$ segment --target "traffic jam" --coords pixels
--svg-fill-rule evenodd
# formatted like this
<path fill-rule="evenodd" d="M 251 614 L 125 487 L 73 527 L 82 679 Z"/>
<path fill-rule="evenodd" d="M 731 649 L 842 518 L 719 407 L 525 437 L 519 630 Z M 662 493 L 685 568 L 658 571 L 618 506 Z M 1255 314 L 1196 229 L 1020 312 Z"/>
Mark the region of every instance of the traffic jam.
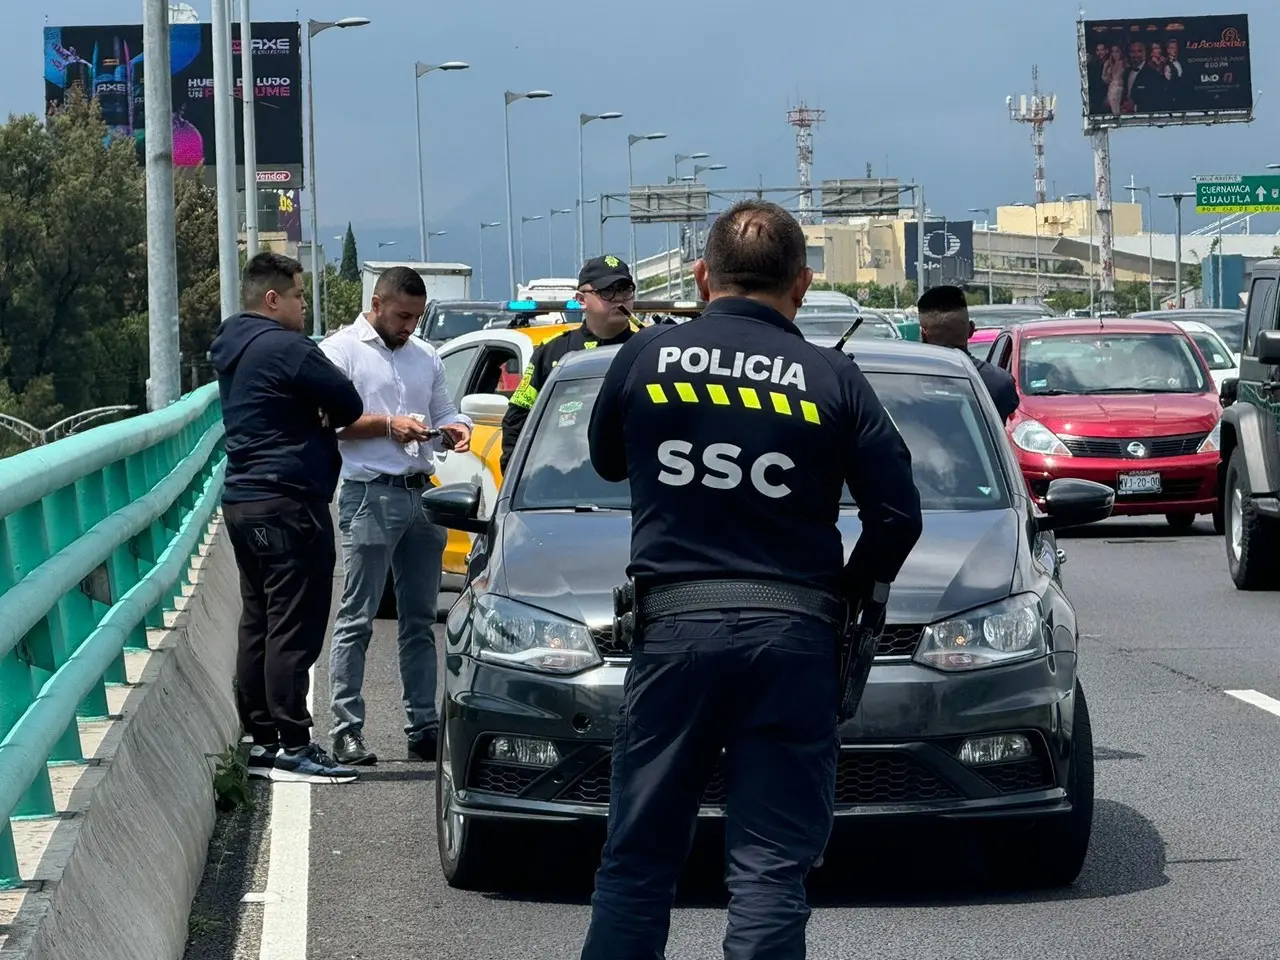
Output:
<path fill-rule="evenodd" d="M 966 352 L 921 344 L 918 319 L 907 311 L 870 311 L 841 293 L 813 291 L 795 317 L 804 337 L 855 356 L 911 451 L 925 519 L 923 535 L 895 584 L 866 692 L 858 713 L 842 726 L 836 790 L 836 823 L 981 824 L 984 852 L 1002 880 L 1019 889 L 1069 887 L 1081 873 L 1093 830 L 1095 751 L 1087 692 L 1076 667 L 1082 627 L 1062 572 L 1068 553 L 1057 537 L 1115 516 L 1149 517 L 1177 533 L 1204 519 L 1224 541 L 1224 566 L 1239 590 L 1275 585 L 1274 500 L 1252 496 L 1249 482 L 1270 468 L 1259 424 L 1276 431 L 1264 380 L 1280 356 L 1280 336 L 1265 323 L 1243 362 L 1244 310 L 1164 310 L 1159 315 L 1063 317 L 1038 304 L 973 307 L 969 355 L 1007 370 L 1017 385 L 1019 408 L 1004 424 Z M 502 418 L 536 346 L 578 326 L 575 300 L 432 302 L 417 333 L 438 349 L 456 405 L 476 423 L 470 453 L 444 454 L 423 501 L 429 517 L 449 531 L 442 588 L 458 595 L 442 606 L 441 715 L 435 814 L 440 864 L 450 887 L 475 890 L 500 888 L 514 852 L 550 825 L 603 825 L 610 801 L 610 751 L 629 655 L 613 630 L 613 589 L 625 580 L 631 525 L 628 485 L 601 480 L 590 464 L 586 427 L 615 347 L 566 355 L 541 391 L 503 475 L 499 465 Z M 702 303 L 637 300 L 635 324 L 694 322 Z M 723 770 L 715 769 L 701 801 L 700 823 L 713 829 L 726 810 Z M 857 509 L 847 491 L 839 524 L 848 549 L 859 535 Z"/>

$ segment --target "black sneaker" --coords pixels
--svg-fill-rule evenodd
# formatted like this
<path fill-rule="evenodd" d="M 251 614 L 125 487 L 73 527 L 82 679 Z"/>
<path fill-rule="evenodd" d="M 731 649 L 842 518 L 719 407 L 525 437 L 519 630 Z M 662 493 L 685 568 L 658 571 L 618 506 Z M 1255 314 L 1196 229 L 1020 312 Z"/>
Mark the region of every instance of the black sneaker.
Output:
<path fill-rule="evenodd" d="M 283 782 L 330 783 L 347 783 L 356 780 L 358 776 L 356 769 L 338 764 L 317 744 L 313 742 L 298 750 L 279 749 L 271 776 L 272 781 Z"/>
<path fill-rule="evenodd" d="M 254 743 L 250 749 L 246 763 L 249 778 L 271 779 L 271 774 L 279 748 L 277 744 L 262 745 Z"/>
<path fill-rule="evenodd" d="M 438 745 L 437 734 L 433 731 L 425 734 L 420 738 L 408 740 L 407 749 L 407 759 L 411 761 L 419 761 L 432 763 L 436 762 Z"/>
<path fill-rule="evenodd" d="M 367 748 L 360 731 L 352 729 L 341 732 L 334 740 L 333 749 L 334 758 L 340 763 L 355 766 L 376 764 L 377 756 Z"/>

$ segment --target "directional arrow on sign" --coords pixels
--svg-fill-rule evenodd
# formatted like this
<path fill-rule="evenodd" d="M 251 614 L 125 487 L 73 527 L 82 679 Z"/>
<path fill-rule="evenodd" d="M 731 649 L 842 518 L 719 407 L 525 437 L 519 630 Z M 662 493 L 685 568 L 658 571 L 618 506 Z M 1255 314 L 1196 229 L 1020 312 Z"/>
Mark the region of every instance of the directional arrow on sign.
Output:
<path fill-rule="evenodd" d="M 1260 204 L 1265 202 L 1267 195 L 1267 190 L 1262 186 L 1257 187 L 1257 193 L 1258 201 Z"/>

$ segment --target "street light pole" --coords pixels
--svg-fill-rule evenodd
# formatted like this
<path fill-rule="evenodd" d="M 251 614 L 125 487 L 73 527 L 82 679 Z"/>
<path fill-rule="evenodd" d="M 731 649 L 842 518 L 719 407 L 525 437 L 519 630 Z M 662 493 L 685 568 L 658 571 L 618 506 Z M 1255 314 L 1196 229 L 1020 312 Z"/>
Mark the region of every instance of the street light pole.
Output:
<path fill-rule="evenodd" d="M 509 128 L 509 108 L 512 102 L 523 99 L 544 99 L 552 96 L 551 92 L 544 90 L 537 90 L 524 93 L 504 92 L 504 154 L 506 189 L 508 265 L 510 295 L 515 297 L 516 289 L 512 195 Z"/>
<path fill-rule="evenodd" d="M 256 75 L 253 67 L 252 44 L 251 0 L 241 0 L 241 38 L 243 125 L 246 230 L 246 254 L 250 259 L 258 253 L 259 235 L 257 176 L 256 155 L 256 127 L 255 104 Z M 317 283 L 313 277 L 313 287 Z"/>
<path fill-rule="evenodd" d="M 484 299 L 485 278 L 484 263 L 483 234 L 483 230 L 487 228 L 497 227 L 502 225 L 501 221 L 493 222 L 481 222 L 479 225 L 479 256 L 480 290 L 480 300 Z"/>
<path fill-rule="evenodd" d="M 636 143 L 646 140 L 656 140 L 665 139 L 667 135 L 663 133 L 652 133 L 643 135 L 628 135 L 628 181 L 629 185 L 628 200 L 628 217 L 630 232 L 630 264 L 633 271 L 638 270 L 633 202 L 634 186 L 633 161 L 633 148 Z"/>
<path fill-rule="evenodd" d="M 1182 266 L 1181 249 L 1182 227 L 1182 200 L 1196 195 L 1189 192 L 1171 192 L 1159 194 L 1158 197 L 1162 199 L 1173 199 L 1175 208 L 1175 309 L 1181 308 L 1183 304 L 1182 295 Z"/>
<path fill-rule="evenodd" d="M 314 95 L 312 40 L 317 34 L 333 27 L 343 29 L 367 25 L 370 21 L 366 18 L 352 17 L 330 22 L 308 20 L 307 58 L 308 82 L 308 132 L 309 150 L 312 248 L 311 252 L 313 335 L 319 336 L 323 334 L 323 324 L 319 289 L 320 279 L 318 220 L 318 198 L 316 160 Z"/>
<path fill-rule="evenodd" d="M 579 264 L 585 262 L 585 234 L 584 217 L 582 208 L 585 202 L 584 195 L 584 161 L 583 132 L 586 124 L 596 119 L 617 119 L 623 116 L 620 112 L 610 111 L 598 115 L 580 114 L 579 135 L 579 145 L 577 225 L 577 256 Z"/>
<path fill-rule="evenodd" d="M 550 271 L 549 277 L 555 277 L 554 254 L 553 220 L 556 215 L 572 214 L 574 210 L 568 209 L 551 209 L 548 221 L 549 266 Z"/>
<path fill-rule="evenodd" d="M 1149 258 L 1149 267 L 1148 271 L 1149 283 L 1149 310 L 1155 310 L 1154 286 L 1153 225 L 1152 195 L 1151 186 L 1136 186 L 1131 174 L 1130 184 L 1126 188 L 1130 193 L 1130 203 L 1134 202 L 1134 192 L 1144 192 L 1147 196 L 1146 227 L 1148 236 Z"/>
<path fill-rule="evenodd" d="M 215 139 L 217 198 L 217 211 L 219 246 L 220 300 L 222 318 L 228 318 L 240 311 L 236 166 L 235 161 L 234 96 L 233 64 L 231 50 L 230 0 L 213 0 L 211 32 L 213 67 Z"/>
<path fill-rule="evenodd" d="M 682 180 L 679 174 L 679 164 L 684 161 L 706 159 L 711 156 L 705 151 L 686 155 L 678 153 L 674 155 L 673 171 L 675 176 L 674 182 Z M 667 223 L 667 263 L 668 267 L 667 296 L 670 297 L 674 279 L 671 260 L 670 223 Z M 680 294 L 683 298 L 684 286 L 683 244 L 681 243 L 678 257 L 680 280 Z M 696 181 L 697 170 L 707 168 L 699 168 L 695 163 L 695 174 L 689 180 Z"/>
<path fill-rule="evenodd" d="M 994 303 L 993 286 L 993 266 L 990 233 L 990 219 L 992 215 L 990 208 L 969 208 L 969 212 L 976 213 L 980 212 L 984 213 L 987 218 L 986 240 L 988 263 L 988 304 Z"/>
<path fill-rule="evenodd" d="M 525 239 L 524 226 L 529 222 L 534 222 L 544 218 L 540 215 L 533 216 L 521 216 L 520 244 L 520 282 L 523 286 L 527 278 L 525 267 Z"/>
<path fill-rule="evenodd" d="M 429 236 L 426 224 L 423 147 L 420 96 L 420 80 L 425 74 L 437 70 L 447 71 L 468 69 L 470 64 L 460 61 L 451 61 L 437 65 L 431 65 L 418 61 L 415 65 L 415 113 L 417 144 L 417 167 L 420 245 L 420 259 L 425 263 L 429 258 Z"/>

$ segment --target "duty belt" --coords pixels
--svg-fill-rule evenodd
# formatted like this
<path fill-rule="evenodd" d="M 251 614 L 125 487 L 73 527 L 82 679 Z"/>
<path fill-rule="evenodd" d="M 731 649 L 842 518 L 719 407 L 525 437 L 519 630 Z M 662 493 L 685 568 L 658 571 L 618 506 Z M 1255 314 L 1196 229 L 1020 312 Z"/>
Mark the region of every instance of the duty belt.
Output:
<path fill-rule="evenodd" d="M 739 611 L 777 612 L 816 617 L 842 629 L 846 626 L 847 603 L 826 592 L 786 582 L 759 580 L 726 580 L 697 581 L 656 587 L 641 592 L 636 602 L 636 612 L 641 622 L 649 622 L 669 616 L 692 613 Z"/>
<path fill-rule="evenodd" d="M 407 489 L 417 489 L 427 486 L 430 482 L 429 475 L 424 473 L 413 473 L 405 475 L 396 475 L 380 474 L 376 475 L 366 482 L 406 488 Z"/>

